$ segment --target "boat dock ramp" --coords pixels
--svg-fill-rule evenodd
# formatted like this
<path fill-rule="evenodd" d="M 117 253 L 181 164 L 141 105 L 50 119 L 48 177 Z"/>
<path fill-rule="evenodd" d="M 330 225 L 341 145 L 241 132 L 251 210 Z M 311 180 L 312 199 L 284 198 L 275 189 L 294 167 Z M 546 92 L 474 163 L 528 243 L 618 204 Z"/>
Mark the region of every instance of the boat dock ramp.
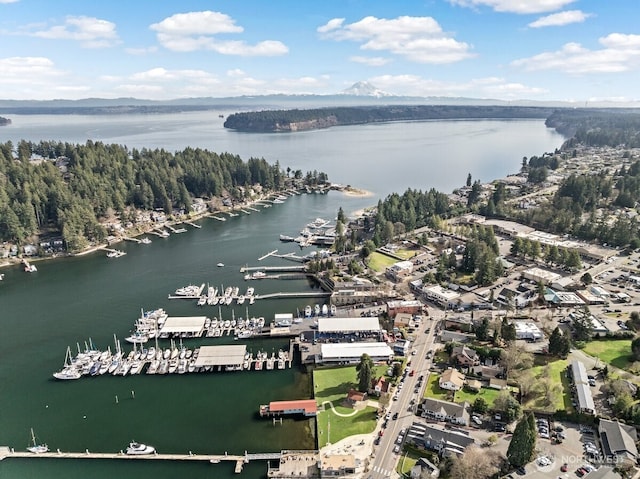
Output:
<path fill-rule="evenodd" d="M 264 259 L 277 253 L 278 250 L 276 249 L 264 255 L 259 258 L 258 257 L 258 261 L 262 261 Z"/>
<path fill-rule="evenodd" d="M 184 221 L 184 223 L 188 225 L 198 229 L 202 228 L 202 226 L 196 223 L 195 223 L 188 221 Z"/>
<path fill-rule="evenodd" d="M 240 268 L 240 272 L 245 273 L 258 271 L 269 272 L 305 272 L 305 266 L 260 266 L 252 267 L 246 266 Z"/>

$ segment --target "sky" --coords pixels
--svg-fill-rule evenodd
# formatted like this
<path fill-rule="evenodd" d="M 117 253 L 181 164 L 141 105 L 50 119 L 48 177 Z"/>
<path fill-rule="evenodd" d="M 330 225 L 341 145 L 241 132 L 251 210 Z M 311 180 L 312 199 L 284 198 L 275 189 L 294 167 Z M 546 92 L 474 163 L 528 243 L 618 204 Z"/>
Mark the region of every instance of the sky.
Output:
<path fill-rule="evenodd" d="M 0 0 L 0 99 L 31 100 L 134 97 L 142 99 L 159 100 L 199 97 L 227 97 L 278 94 L 337 94 L 359 81 L 365 81 L 393 95 L 480 98 L 484 99 L 588 102 L 603 101 L 640 101 L 640 0 L 155 0 Z"/>

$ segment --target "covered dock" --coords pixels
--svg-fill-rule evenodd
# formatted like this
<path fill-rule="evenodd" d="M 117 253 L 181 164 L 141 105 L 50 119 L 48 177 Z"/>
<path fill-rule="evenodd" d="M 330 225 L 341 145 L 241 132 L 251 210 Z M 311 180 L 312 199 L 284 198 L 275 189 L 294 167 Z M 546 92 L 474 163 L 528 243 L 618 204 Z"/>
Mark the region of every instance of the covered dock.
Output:
<path fill-rule="evenodd" d="M 245 358 L 246 350 L 246 345 L 221 345 L 217 346 L 201 346 L 197 357 L 195 363 L 196 368 L 201 367 L 214 367 L 237 368 L 241 369 Z"/>
<path fill-rule="evenodd" d="M 189 338 L 194 337 L 200 337 L 204 334 L 206 318 L 205 316 L 196 316 L 194 317 L 167 317 L 159 332 L 160 337 L 185 337 Z"/>

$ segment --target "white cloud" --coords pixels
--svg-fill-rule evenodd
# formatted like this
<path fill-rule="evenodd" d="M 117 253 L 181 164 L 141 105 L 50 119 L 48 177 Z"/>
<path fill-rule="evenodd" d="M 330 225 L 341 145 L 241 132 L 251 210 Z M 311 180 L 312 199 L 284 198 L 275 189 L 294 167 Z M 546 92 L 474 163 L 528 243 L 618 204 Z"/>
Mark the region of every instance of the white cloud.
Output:
<path fill-rule="evenodd" d="M 144 55 L 157 52 L 157 50 L 158 50 L 156 46 L 152 46 L 148 47 L 130 48 L 125 48 L 125 52 L 131 55 Z"/>
<path fill-rule="evenodd" d="M 37 31 L 32 34 L 34 36 L 49 39 L 62 39 L 79 41 L 83 47 L 90 48 L 100 48 L 113 46 L 119 42 L 115 24 L 111 22 L 93 17 L 79 16 L 68 16 L 65 20 L 64 24 L 53 26 L 46 30 Z"/>
<path fill-rule="evenodd" d="M 349 60 L 353 62 L 358 63 L 365 64 L 371 66 L 383 66 L 389 63 L 392 60 L 382 57 L 372 57 L 356 56 L 352 56 Z"/>
<path fill-rule="evenodd" d="M 447 82 L 428 79 L 415 75 L 382 75 L 368 80 L 377 87 L 383 90 L 392 92 L 397 95 L 420 96 L 443 96 L 447 97 L 464 96 L 484 98 L 520 99 L 524 95 L 538 95 L 548 92 L 542 88 L 531 87 L 518 83 L 508 82 L 498 77 L 489 77 L 474 79 L 467 82 Z"/>
<path fill-rule="evenodd" d="M 0 84 L 44 84 L 50 80 L 64 75 L 65 73 L 55 68 L 53 63 L 50 59 L 43 57 L 9 57 L 7 58 L 0 58 Z"/>
<path fill-rule="evenodd" d="M 577 43 L 567 43 L 559 50 L 551 52 L 544 52 L 534 56 L 513 61 L 512 65 L 529 71 L 546 70 L 555 70 L 574 74 L 597 73 L 615 73 L 636 70 L 640 65 L 640 35 L 613 33 L 605 37 L 600 37 L 599 42 L 604 48 L 597 50 L 590 50 Z"/>
<path fill-rule="evenodd" d="M 563 8 L 567 5 L 577 0 L 449 0 L 450 4 L 466 7 L 472 7 L 487 6 L 498 12 L 504 12 L 520 14 L 530 14 L 554 11 Z"/>
<path fill-rule="evenodd" d="M 221 54 L 244 56 L 274 56 L 288 53 L 288 49 L 281 41 L 269 40 L 259 42 L 252 46 L 242 41 L 223 41 L 216 38 L 218 34 L 241 33 L 245 30 L 241 26 L 235 25 L 235 20 L 223 13 L 206 11 L 176 14 L 150 26 L 152 30 L 156 31 L 158 40 L 162 46 L 172 51 L 187 52 L 201 50 L 214 51 Z"/>
<path fill-rule="evenodd" d="M 569 24 L 584 22 L 588 17 L 592 16 L 591 14 L 587 14 L 579 10 L 571 10 L 552 14 L 541 18 L 527 25 L 532 28 L 537 28 L 551 26 L 563 26 Z"/>
<path fill-rule="evenodd" d="M 0 0 L 0 4 L 7 4 L 12 3 L 16 3 L 20 0 Z"/>
<path fill-rule="evenodd" d="M 316 29 L 322 37 L 339 41 L 348 40 L 360 42 L 362 50 L 381 51 L 387 51 L 393 54 L 404 57 L 412 62 L 438 64 L 456 62 L 473 56 L 467 43 L 457 41 L 443 31 L 437 21 L 430 17 L 415 17 L 403 16 L 393 19 L 381 19 L 369 16 L 355 23 L 344 25 L 343 19 L 333 19 Z"/>
<path fill-rule="evenodd" d="M 229 77 L 243 77 L 245 74 L 246 73 L 242 70 L 240 69 L 231 69 L 226 72 L 226 75 Z"/>

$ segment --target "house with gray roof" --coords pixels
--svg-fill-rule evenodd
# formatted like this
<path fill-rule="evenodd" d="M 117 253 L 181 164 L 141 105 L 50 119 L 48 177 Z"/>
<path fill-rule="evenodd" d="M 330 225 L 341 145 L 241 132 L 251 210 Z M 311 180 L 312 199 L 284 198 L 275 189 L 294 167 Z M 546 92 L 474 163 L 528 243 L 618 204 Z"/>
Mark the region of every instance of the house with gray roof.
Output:
<path fill-rule="evenodd" d="M 635 464 L 638 458 L 638 451 L 636 446 L 637 436 L 637 432 L 633 426 L 625 425 L 615 421 L 601 419 L 599 423 L 598 430 L 600 437 L 604 456 L 615 463 L 630 462 Z"/>
<path fill-rule="evenodd" d="M 468 408 L 469 404 L 466 402 L 459 404 L 442 400 L 430 398 L 425 398 L 420 405 L 422 412 L 421 416 L 427 419 L 439 421 L 446 421 L 451 423 L 465 426 L 469 424 L 469 417 Z"/>
<path fill-rule="evenodd" d="M 414 422 L 407 432 L 405 442 L 424 449 L 437 451 L 442 456 L 461 455 L 467 447 L 475 443 L 475 440 L 465 432 L 455 429 L 432 424 L 426 424 Z"/>

